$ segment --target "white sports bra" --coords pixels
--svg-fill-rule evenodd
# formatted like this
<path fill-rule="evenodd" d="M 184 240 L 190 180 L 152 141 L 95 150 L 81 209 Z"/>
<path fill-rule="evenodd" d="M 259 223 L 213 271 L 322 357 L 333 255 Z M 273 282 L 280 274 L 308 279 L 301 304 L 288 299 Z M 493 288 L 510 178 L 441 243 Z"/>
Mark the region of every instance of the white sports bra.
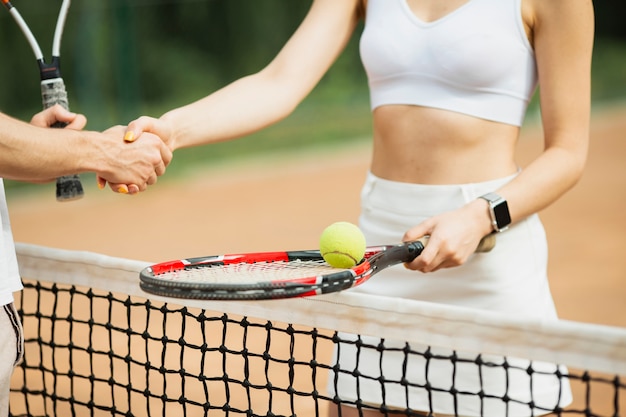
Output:
<path fill-rule="evenodd" d="M 447 15 L 433 22 L 424 22 L 415 15 L 405 0 L 368 0 L 366 20 L 360 43 L 361 58 L 368 77 L 372 109 L 383 105 L 406 104 L 437 108 L 458 112 L 493 121 L 519 126 L 523 123 L 528 104 L 537 86 L 537 73 L 534 52 L 526 36 L 521 16 L 521 0 L 471 0 Z"/>

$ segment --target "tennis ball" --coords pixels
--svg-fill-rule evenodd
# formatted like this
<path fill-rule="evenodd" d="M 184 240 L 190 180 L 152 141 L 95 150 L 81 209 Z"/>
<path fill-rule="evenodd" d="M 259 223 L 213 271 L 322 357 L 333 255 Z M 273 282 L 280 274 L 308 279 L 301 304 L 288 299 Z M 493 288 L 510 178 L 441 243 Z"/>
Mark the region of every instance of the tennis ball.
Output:
<path fill-rule="evenodd" d="M 358 263 L 363 259 L 366 248 L 366 243 L 364 235 L 356 225 L 348 222 L 336 222 L 324 229 L 320 238 L 320 252 L 326 262 L 333 267 L 338 268 L 350 268 Z"/>

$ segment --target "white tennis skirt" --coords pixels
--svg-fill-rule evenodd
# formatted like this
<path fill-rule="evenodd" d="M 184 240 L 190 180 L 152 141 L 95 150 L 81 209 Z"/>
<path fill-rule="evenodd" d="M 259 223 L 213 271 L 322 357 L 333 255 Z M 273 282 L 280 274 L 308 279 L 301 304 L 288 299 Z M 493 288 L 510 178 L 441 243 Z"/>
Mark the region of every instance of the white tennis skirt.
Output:
<path fill-rule="evenodd" d="M 567 405 L 572 401 L 568 381 L 559 378 L 554 364 L 533 362 L 531 377 L 527 371 L 529 361 L 508 358 L 509 370 L 459 361 L 453 366 L 449 360 L 427 360 L 423 354 L 429 347 L 410 345 L 411 354 L 400 351 L 406 347 L 403 342 L 384 341 L 385 347 L 400 348 L 395 351 L 357 348 L 355 335 L 341 335 L 348 343 L 340 343 L 334 354 L 343 372 L 329 378 L 330 392 L 350 401 L 360 400 L 372 404 L 384 404 L 389 407 L 468 416 L 526 416 L 542 414 L 542 410 Z M 464 265 L 426 274 L 408 270 L 401 265 L 382 271 L 366 283 L 352 290 L 376 295 L 391 296 L 479 309 L 530 319 L 555 320 L 557 316 L 547 280 L 547 247 L 545 231 L 538 216 L 534 215 L 515 224 L 506 231 L 498 234 L 495 248 L 491 252 L 474 254 Z M 433 215 L 456 209 L 486 193 L 494 191 L 513 179 L 515 175 L 487 182 L 456 185 L 423 185 L 390 181 L 379 178 L 369 173 L 362 190 L 360 226 L 369 245 L 399 243 L 407 230 Z M 448 356 L 453 353 L 444 349 L 431 349 L 426 355 L 434 354 Z M 502 364 L 504 358 L 483 355 L 482 359 Z M 362 338 L 363 343 L 378 346 L 380 339 Z M 490 396 L 502 397 L 506 390 L 510 401 L 506 402 Z M 399 381 L 406 377 L 410 386 L 385 381 Z M 531 411 L 530 402 L 537 406 Z M 428 390 L 419 387 L 430 385 Z M 457 352 L 460 359 L 464 354 Z"/>

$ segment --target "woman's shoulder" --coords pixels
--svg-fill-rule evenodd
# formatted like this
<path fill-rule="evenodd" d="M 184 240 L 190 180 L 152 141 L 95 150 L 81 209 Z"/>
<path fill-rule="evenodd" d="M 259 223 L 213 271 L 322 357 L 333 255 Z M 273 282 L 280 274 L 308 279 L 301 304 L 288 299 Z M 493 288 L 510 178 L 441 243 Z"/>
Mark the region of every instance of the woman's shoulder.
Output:
<path fill-rule="evenodd" d="M 538 22 L 555 21 L 564 18 L 586 18 L 593 14 L 593 0 L 552 0 L 548 1 L 542 0 L 522 0 L 523 9 Z"/>

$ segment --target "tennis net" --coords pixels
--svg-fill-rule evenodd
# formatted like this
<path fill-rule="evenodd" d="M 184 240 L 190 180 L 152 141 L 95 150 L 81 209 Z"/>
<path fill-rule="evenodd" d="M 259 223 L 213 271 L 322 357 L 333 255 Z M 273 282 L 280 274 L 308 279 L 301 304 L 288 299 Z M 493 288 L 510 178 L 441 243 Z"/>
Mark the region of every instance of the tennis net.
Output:
<path fill-rule="evenodd" d="M 25 358 L 13 375 L 9 414 L 15 416 L 324 416 L 341 403 L 361 415 L 372 410 L 395 416 L 452 414 L 514 416 L 546 414 L 592 416 L 619 416 L 626 408 L 626 329 L 564 321 L 551 322 L 527 321 L 472 310 L 347 292 L 305 299 L 252 302 L 225 302 L 167 299 L 146 294 L 138 286 L 138 272 L 149 263 L 97 254 L 18 244 L 18 257 L 26 288 L 16 301 L 25 329 Z M 545 401 L 516 393 L 512 375 L 525 374 L 531 386 L 543 378 L 556 383 L 556 400 Z M 475 383 L 466 386 L 458 374 L 477 374 Z M 346 395 L 335 395 L 332 388 L 341 383 L 349 387 Z M 574 396 L 570 405 L 559 404 L 559 398 L 566 398 L 569 385 Z M 378 358 L 367 367 L 357 366 L 359 360 Z M 499 372 L 496 385 L 491 387 L 489 380 L 492 373 Z M 431 372 L 413 372 L 416 363 L 419 369 L 431 367 Z"/>

